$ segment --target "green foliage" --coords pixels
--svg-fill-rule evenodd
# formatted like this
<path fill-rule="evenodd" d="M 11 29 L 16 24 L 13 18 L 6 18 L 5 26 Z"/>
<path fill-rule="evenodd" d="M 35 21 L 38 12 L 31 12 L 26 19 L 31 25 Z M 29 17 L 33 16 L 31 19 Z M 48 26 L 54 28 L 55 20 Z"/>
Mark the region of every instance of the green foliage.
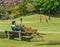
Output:
<path fill-rule="evenodd" d="M 44 8 L 42 9 L 48 11 L 51 10 L 49 11 L 54 10 L 57 8 L 58 10 L 57 6 L 58 7 L 60 3 L 58 0 L 37 0 L 39 1 L 34 1 L 33 4 L 35 6 L 36 10 L 40 10 L 40 8 Z"/>
<path fill-rule="evenodd" d="M 48 11 L 46 12 L 50 11 L 51 12 L 56 11 L 60 11 L 60 0 L 37 0 L 31 1 L 33 0 L 29 1 L 31 0 L 27 1 L 25 1 L 27 0 L 23 1 L 23 3 L 18 5 L 13 6 L 15 7 L 10 7 L 4 6 L 0 7 L 0 18 L 3 14 L 3 16 L 7 16 L 18 17 L 21 15 L 25 15 L 29 13 L 32 13 L 34 11 L 41 11 L 39 10 Z"/>
<path fill-rule="evenodd" d="M 0 15 L 3 15 L 4 13 L 5 8 L 3 7 L 4 6 L 0 7 Z"/>
<path fill-rule="evenodd" d="M 20 16 L 19 7 L 19 5 L 14 6 L 16 7 L 9 7 L 10 14 L 9 15 L 9 16 L 16 17 Z"/>
<path fill-rule="evenodd" d="M 27 3 L 26 6 L 26 10 L 27 12 L 31 12 L 31 13 L 35 10 L 34 6 L 30 3 Z"/>
<path fill-rule="evenodd" d="M 26 15 L 26 9 L 25 4 L 21 5 L 20 4 L 19 9 L 20 15 Z"/>
<path fill-rule="evenodd" d="M 42 2 L 41 1 L 41 4 L 39 0 L 38 1 L 34 1 L 32 4 L 34 5 L 36 10 L 39 10 L 41 6 Z"/>
<path fill-rule="evenodd" d="M 8 8 L 7 10 L 5 6 L 1 6 L 3 7 L 0 7 L 0 18 L 3 16 L 7 16 L 8 14 Z"/>
<path fill-rule="evenodd" d="M 28 13 L 26 12 L 31 13 L 35 10 L 35 9 L 33 5 L 32 4 L 28 2 L 24 2 L 23 4 L 19 6 L 19 9 L 20 15 L 26 15 Z"/>

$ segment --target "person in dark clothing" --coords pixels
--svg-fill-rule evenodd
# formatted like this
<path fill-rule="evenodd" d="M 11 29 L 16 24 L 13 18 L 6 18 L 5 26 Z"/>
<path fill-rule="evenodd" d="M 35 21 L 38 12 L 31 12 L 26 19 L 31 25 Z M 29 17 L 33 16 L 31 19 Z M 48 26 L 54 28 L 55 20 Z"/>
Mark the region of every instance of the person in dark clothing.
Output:
<path fill-rule="evenodd" d="M 12 26 L 11 27 L 13 31 L 20 31 L 21 29 L 21 27 L 19 25 L 18 27 L 15 21 L 12 21 Z"/>
<path fill-rule="evenodd" d="M 20 20 L 22 24 L 22 16 L 20 19 Z"/>
<path fill-rule="evenodd" d="M 21 26 L 16 24 L 16 22 L 14 21 L 12 21 L 12 27 L 11 25 L 12 31 L 21 31 L 22 33 L 23 30 Z M 13 34 L 10 36 L 12 40 L 13 38 L 14 40 L 14 34 Z M 21 34 L 21 36 L 23 35 L 25 34 Z M 21 39 L 22 39 L 22 38 L 21 37 Z"/>

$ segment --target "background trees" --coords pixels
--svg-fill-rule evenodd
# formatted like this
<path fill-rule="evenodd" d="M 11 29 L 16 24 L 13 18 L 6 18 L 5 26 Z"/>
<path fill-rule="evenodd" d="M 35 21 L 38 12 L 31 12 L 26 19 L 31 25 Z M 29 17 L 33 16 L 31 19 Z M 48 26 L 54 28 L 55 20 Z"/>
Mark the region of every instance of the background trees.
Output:
<path fill-rule="evenodd" d="M 26 6 L 26 11 L 30 13 L 33 13 L 34 9 L 35 10 L 34 6 L 30 3 L 27 3 Z"/>
<path fill-rule="evenodd" d="M 52 11 L 56 10 L 57 11 L 59 7 L 60 3 L 59 0 L 39 0 L 37 1 L 33 1 L 33 5 L 34 5 L 37 11 L 41 9 L 39 8 L 42 8 L 42 10 L 47 11 Z"/>
<path fill-rule="evenodd" d="M 3 7 L 0 7 L 0 18 L 5 17 L 9 16 L 8 15 L 8 10 L 9 9 L 5 8 L 5 6 L 1 6 Z"/>
<path fill-rule="evenodd" d="M 43 12 L 47 13 L 45 12 L 49 13 L 53 13 L 51 14 L 58 12 L 60 13 L 60 0 L 26 0 L 28 1 L 24 0 L 22 4 L 14 5 L 16 6 L 10 7 L 8 6 L 7 8 L 3 6 L 1 7 L 0 8 L 0 19 L 2 15 L 3 16 L 6 16 L 19 17 L 19 16 L 29 14 L 35 12 L 33 11 L 37 11 L 34 13 L 39 12 L 42 10 L 43 10 Z"/>

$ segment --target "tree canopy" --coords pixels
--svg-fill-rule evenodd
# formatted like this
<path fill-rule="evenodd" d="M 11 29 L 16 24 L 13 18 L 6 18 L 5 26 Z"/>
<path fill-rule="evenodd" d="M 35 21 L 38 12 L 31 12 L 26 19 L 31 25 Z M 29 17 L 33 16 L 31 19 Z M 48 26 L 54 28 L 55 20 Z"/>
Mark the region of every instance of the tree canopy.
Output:
<path fill-rule="evenodd" d="M 3 15 L 8 16 L 6 15 L 17 17 L 21 15 L 25 15 L 36 11 L 38 12 L 42 10 L 45 12 L 49 12 L 50 13 L 51 12 L 52 13 L 56 11 L 59 11 L 60 13 L 60 0 L 24 0 L 22 4 L 19 4 L 12 7 L 8 7 L 10 6 L 6 7 L 4 6 L 0 7 L 0 17 Z"/>
<path fill-rule="evenodd" d="M 46 11 L 57 10 L 59 9 L 60 11 L 59 7 L 60 5 L 60 1 L 58 0 L 36 0 L 38 1 L 34 1 L 31 3 L 35 6 L 36 10 L 40 10 L 40 8 L 41 8 Z"/>

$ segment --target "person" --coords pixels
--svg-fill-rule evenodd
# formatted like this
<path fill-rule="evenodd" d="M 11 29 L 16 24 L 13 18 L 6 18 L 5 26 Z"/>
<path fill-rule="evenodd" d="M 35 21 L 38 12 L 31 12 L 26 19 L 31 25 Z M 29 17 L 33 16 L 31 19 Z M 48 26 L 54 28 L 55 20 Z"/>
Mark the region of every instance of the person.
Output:
<path fill-rule="evenodd" d="M 47 16 L 45 20 L 46 22 L 47 24 L 48 22 L 48 18 Z"/>
<path fill-rule="evenodd" d="M 11 27 L 13 31 L 20 31 L 21 30 L 21 26 L 18 26 L 15 21 L 12 21 L 12 26 Z"/>
<path fill-rule="evenodd" d="M 20 20 L 22 24 L 22 16 L 20 19 Z"/>
<path fill-rule="evenodd" d="M 12 31 L 18 31 L 25 32 L 25 30 L 21 27 L 24 25 L 19 24 L 21 25 L 17 25 L 15 21 L 12 21 L 12 27 L 11 25 Z M 14 34 L 13 34 L 10 36 L 12 40 L 13 38 L 14 40 Z M 21 36 L 24 36 L 26 34 L 22 33 L 21 32 Z M 23 37 L 21 37 L 21 40 L 23 40 Z"/>
<path fill-rule="evenodd" d="M 42 16 L 40 14 L 40 22 L 42 22 Z"/>

